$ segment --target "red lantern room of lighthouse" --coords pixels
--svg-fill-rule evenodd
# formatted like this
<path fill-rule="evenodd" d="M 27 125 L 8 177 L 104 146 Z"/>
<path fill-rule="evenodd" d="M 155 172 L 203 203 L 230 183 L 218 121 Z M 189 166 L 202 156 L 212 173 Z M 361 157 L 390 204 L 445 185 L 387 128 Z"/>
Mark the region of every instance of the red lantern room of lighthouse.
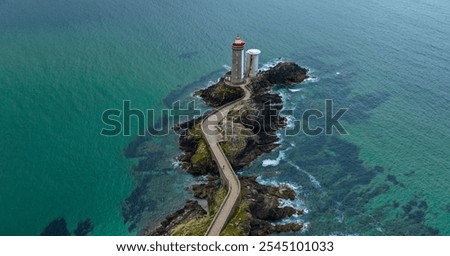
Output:
<path fill-rule="evenodd" d="M 242 48 L 245 44 L 245 41 L 241 40 L 240 36 L 238 36 L 235 38 L 235 42 L 234 40 L 233 46 L 242 46 Z"/>

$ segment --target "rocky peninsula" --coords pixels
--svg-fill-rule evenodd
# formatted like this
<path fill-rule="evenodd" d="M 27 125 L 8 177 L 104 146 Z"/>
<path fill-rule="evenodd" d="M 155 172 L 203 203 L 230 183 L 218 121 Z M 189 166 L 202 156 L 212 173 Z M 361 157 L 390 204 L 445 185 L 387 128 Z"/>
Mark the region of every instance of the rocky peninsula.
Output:
<path fill-rule="evenodd" d="M 279 146 L 276 131 L 284 127 L 286 122 L 285 118 L 279 115 L 282 108 L 282 98 L 277 94 L 269 92 L 273 86 L 287 86 L 300 83 L 308 77 L 307 70 L 291 62 L 282 62 L 266 71 L 261 72 L 248 83 L 247 88 L 252 92 L 252 97 L 248 100 L 244 101 L 230 111 L 220 128 L 224 131 L 224 139 L 221 146 L 234 170 L 237 171 L 248 165 L 263 153 L 268 153 Z M 195 199 L 187 201 L 184 207 L 168 215 L 158 228 L 145 227 L 138 232 L 142 235 L 204 235 L 226 194 L 226 188 L 221 184 L 217 167 L 211 156 L 206 143 L 202 136 L 200 124 L 204 116 L 175 126 L 174 130 L 180 134 L 179 145 L 182 150 L 183 154 L 178 157 L 182 168 L 192 175 L 207 175 L 206 182 L 192 186 Z M 280 199 L 293 199 L 297 196 L 292 189 L 286 186 L 268 186 L 260 184 L 256 181 L 256 177 L 240 176 L 241 188 L 241 202 L 227 226 L 222 231 L 221 235 L 265 235 L 278 232 L 300 231 L 302 224 L 294 223 L 276 225 L 272 223 L 296 214 L 302 214 L 302 210 L 289 207 L 281 207 Z M 227 84 L 224 76 L 218 82 L 204 89 L 194 93 L 203 99 L 205 103 L 212 107 L 217 108 L 241 98 L 244 93 L 242 89 Z M 207 205 L 200 206 L 199 201 L 206 201 Z"/>

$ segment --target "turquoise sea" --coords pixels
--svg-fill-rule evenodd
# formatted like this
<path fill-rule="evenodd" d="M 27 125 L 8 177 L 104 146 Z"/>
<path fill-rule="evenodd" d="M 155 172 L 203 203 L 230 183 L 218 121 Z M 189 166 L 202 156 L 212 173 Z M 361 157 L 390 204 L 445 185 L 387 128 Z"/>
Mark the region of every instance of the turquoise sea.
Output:
<path fill-rule="evenodd" d="M 236 34 L 240 34 L 250 48 L 261 48 L 260 65 L 272 63 L 278 59 L 292 60 L 310 69 L 313 78 L 290 89 L 275 88 L 286 100 L 285 108 L 295 109 L 295 117 L 299 118 L 303 110 L 309 108 L 323 109 L 325 99 L 333 99 L 336 108 L 349 108 L 343 123 L 349 134 L 345 136 L 280 136 L 281 148 L 261 157 L 241 173 L 258 175 L 261 182 L 271 184 L 287 183 L 297 190 L 299 200 L 283 203 L 306 208 L 306 214 L 286 220 L 306 222 L 307 228 L 296 235 L 450 235 L 450 66 L 450 2 L 442 0 L 386 0 L 310 1 L 302 0 L 196 1 L 50 0 L 0 0 L 0 235 L 38 235 L 55 218 L 64 217 L 71 232 L 79 221 L 90 218 L 95 226 L 92 235 L 135 235 L 137 228 L 128 230 L 130 223 L 124 223 L 120 206 L 128 196 L 133 202 L 137 225 L 157 223 L 169 212 L 181 206 L 191 195 L 189 187 L 195 180 L 172 163 L 179 153 L 175 134 L 165 138 L 154 138 L 151 145 L 158 148 L 160 156 L 147 172 L 130 172 L 137 160 L 124 158 L 123 151 L 136 136 L 102 137 L 102 112 L 109 108 L 121 108 L 123 100 L 131 100 L 134 108 L 159 110 L 178 97 L 189 100 L 189 93 L 215 80 L 224 72 L 231 59 L 230 44 Z"/>

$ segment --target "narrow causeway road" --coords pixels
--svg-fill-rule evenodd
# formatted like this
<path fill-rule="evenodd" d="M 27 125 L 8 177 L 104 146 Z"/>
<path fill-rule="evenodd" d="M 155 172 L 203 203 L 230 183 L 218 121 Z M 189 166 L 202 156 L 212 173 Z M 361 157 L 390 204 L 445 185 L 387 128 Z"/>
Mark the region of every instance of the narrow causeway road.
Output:
<path fill-rule="evenodd" d="M 240 195 L 241 189 L 240 182 L 219 143 L 221 139 L 221 134 L 218 128 L 220 122 L 226 118 L 230 110 L 242 102 L 249 99 L 251 96 L 251 92 L 247 89 L 248 81 L 244 84 L 238 86 L 244 90 L 244 96 L 238 100 L 223 106 L 215 111 L 202 121 L 202 132 L 205 140 L 209 147 L 212 157 L 215 161 L 219 169 L 222 183 L 227 186 L 227 192 L 226 196 L 209 227 L 205 235 L 212 236 L 219 236 L 221 231 L 223 230 L 234 213 L 240 201 Z"/>

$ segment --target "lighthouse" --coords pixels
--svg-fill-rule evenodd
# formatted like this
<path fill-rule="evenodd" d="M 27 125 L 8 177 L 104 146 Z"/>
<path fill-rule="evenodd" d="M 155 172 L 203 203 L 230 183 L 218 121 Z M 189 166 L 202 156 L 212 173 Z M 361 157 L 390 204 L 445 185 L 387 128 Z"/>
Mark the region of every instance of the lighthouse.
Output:
<path fill-rule="evenodd" d="M 242 84 L 244 81 L 244 66 L 243 64 L 244 60 L 243 51 L 245 44 L 245 43 L 238 35 L 235 39 L 234 43 L 232 45 L 232 60 L 231 79 L 231 83 L 236 84 Z"/>
<path fill-rule="evenodd" d="M 261 52 L 259 49 L 250 49 L 246 51 L 245 66 L 245 77 L 249 77 L 250 78 L 255 77 L 258 71 L 259 60 L 259 56 Z"/>

